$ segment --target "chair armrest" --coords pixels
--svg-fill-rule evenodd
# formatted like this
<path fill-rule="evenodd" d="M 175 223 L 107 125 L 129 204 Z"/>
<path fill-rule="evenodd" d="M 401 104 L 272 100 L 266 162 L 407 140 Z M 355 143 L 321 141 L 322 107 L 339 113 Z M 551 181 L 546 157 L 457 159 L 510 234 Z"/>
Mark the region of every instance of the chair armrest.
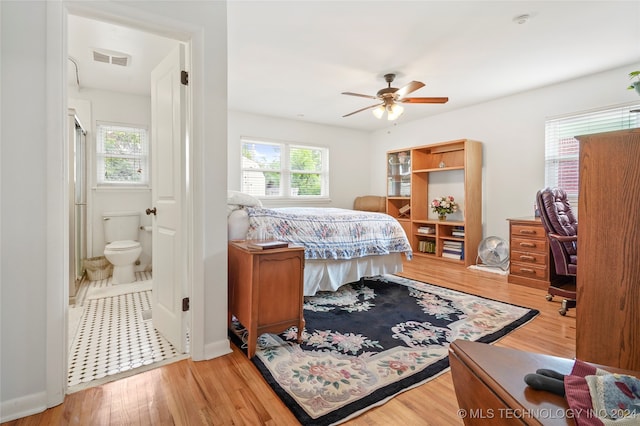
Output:
<path fill-rule="evenodd" d="M 379 212 L 386 213 L 386 197 L 380 196 L 367 195 L 357 197 L 354 201 L 354 210 L 366 211 L 375 212 Z"/>
<path fill-rule="evenodd" d="M 562 242 L 573 242 L 577 241 L 577 235 L 573 236 L 565 236 L 553 233 L 548 233 L 548 236 L 553 239 Z"/>

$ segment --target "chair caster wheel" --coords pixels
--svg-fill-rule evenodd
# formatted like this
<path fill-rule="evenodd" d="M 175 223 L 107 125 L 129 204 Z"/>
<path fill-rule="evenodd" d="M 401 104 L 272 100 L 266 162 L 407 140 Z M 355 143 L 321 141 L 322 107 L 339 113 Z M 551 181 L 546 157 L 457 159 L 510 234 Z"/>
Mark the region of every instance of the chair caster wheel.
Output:
<path fill-rule="evenodd" d="M 568 307 L 568 302 L 567 300 L 563 300 L 562 303 L 561 308 L 559 311 L 560 315 L 565 316 L 569 308 Z"/>
<path fill-rule="evenodd" d="M 545 297 L 547 301 L 552 301 L 553 297 L 553 296 L 549 294 L 548 293 Z"/>

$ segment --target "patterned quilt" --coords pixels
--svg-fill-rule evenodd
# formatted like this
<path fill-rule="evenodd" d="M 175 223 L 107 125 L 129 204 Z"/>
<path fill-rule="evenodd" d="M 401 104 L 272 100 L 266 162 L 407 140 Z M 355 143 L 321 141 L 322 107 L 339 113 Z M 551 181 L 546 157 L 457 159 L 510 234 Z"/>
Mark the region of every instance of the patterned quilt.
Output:
<path fill-rule="evenodd" d="M 299 244 L 305 246 L 305 259 L 351 259 L 373 255 L 384 255 L 392 253 L 405 253 L 407 259 L 412 259 L 412 251 L 406 235 L 398 221 L 386 214 L 335 208 L 284 208 L 270 209 L 258 207 L 246 207 L 249 219 L 248 239 L 270 238 Z"/>

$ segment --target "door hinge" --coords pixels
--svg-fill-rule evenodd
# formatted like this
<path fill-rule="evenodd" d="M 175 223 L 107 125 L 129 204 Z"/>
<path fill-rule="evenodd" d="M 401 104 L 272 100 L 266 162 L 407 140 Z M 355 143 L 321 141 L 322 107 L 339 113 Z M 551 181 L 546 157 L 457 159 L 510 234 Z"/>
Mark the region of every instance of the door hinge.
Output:
<path fill-rule="evenodd" d="M 182 299 L 182 311 L 185 312 L 189 311 L 190 306 L 189 305 L 189 298 L 187 297 Z"/>
<path fill-rule="evenodd" d="M 188 85 L 188 80 L 189 76 L 188 72 L 183 70 L 182 72 L 181 70 L 181 84 L 186 85 Z"/>

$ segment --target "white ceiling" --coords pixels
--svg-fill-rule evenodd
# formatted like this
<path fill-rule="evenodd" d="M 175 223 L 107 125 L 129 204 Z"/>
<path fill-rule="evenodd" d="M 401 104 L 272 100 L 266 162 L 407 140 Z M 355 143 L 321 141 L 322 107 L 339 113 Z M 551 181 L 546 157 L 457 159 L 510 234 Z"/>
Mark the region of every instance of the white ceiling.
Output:
<path fill-rule="evenodd" d="M 393 72 L 398 75 L 393 87 L 400 87 L 412 80 L 422 81 L 427 85 L 411 94 L 417 97 L 448 96 L 448 104 L 405 104 L 405 113 L 398 119 L 401 123 L 609 69 L 630 65 L 630 72 L 640 61 L 640 1 L 389 1 L 228 1 L 228 109 L 370 131 L 390 126 L 388 121 L 375 119 L 369 110 L 343 119 L 346 114 L 375 103 L 371 99 L 341 95 L 345 91 L 373 95 L 386 85 L 382 75 Z M 69 55 L 78 61 L 80 86 L 136 93 L 149 93 L 149 71 L 177 42 L 137 31 L 71 16 L 69 20 Z M 90 48 L 100 48 L 132 54 L 131 66 L 126 68 L 91 61 Z M 530 18 L 524 25 L 514 22 L 515 16 L 530 14 Z M 622 91 L 628 83 L 627 75 L 620 75 Z M 75 69 L 70 65 L 70 77 L 75 78 Z"/>

